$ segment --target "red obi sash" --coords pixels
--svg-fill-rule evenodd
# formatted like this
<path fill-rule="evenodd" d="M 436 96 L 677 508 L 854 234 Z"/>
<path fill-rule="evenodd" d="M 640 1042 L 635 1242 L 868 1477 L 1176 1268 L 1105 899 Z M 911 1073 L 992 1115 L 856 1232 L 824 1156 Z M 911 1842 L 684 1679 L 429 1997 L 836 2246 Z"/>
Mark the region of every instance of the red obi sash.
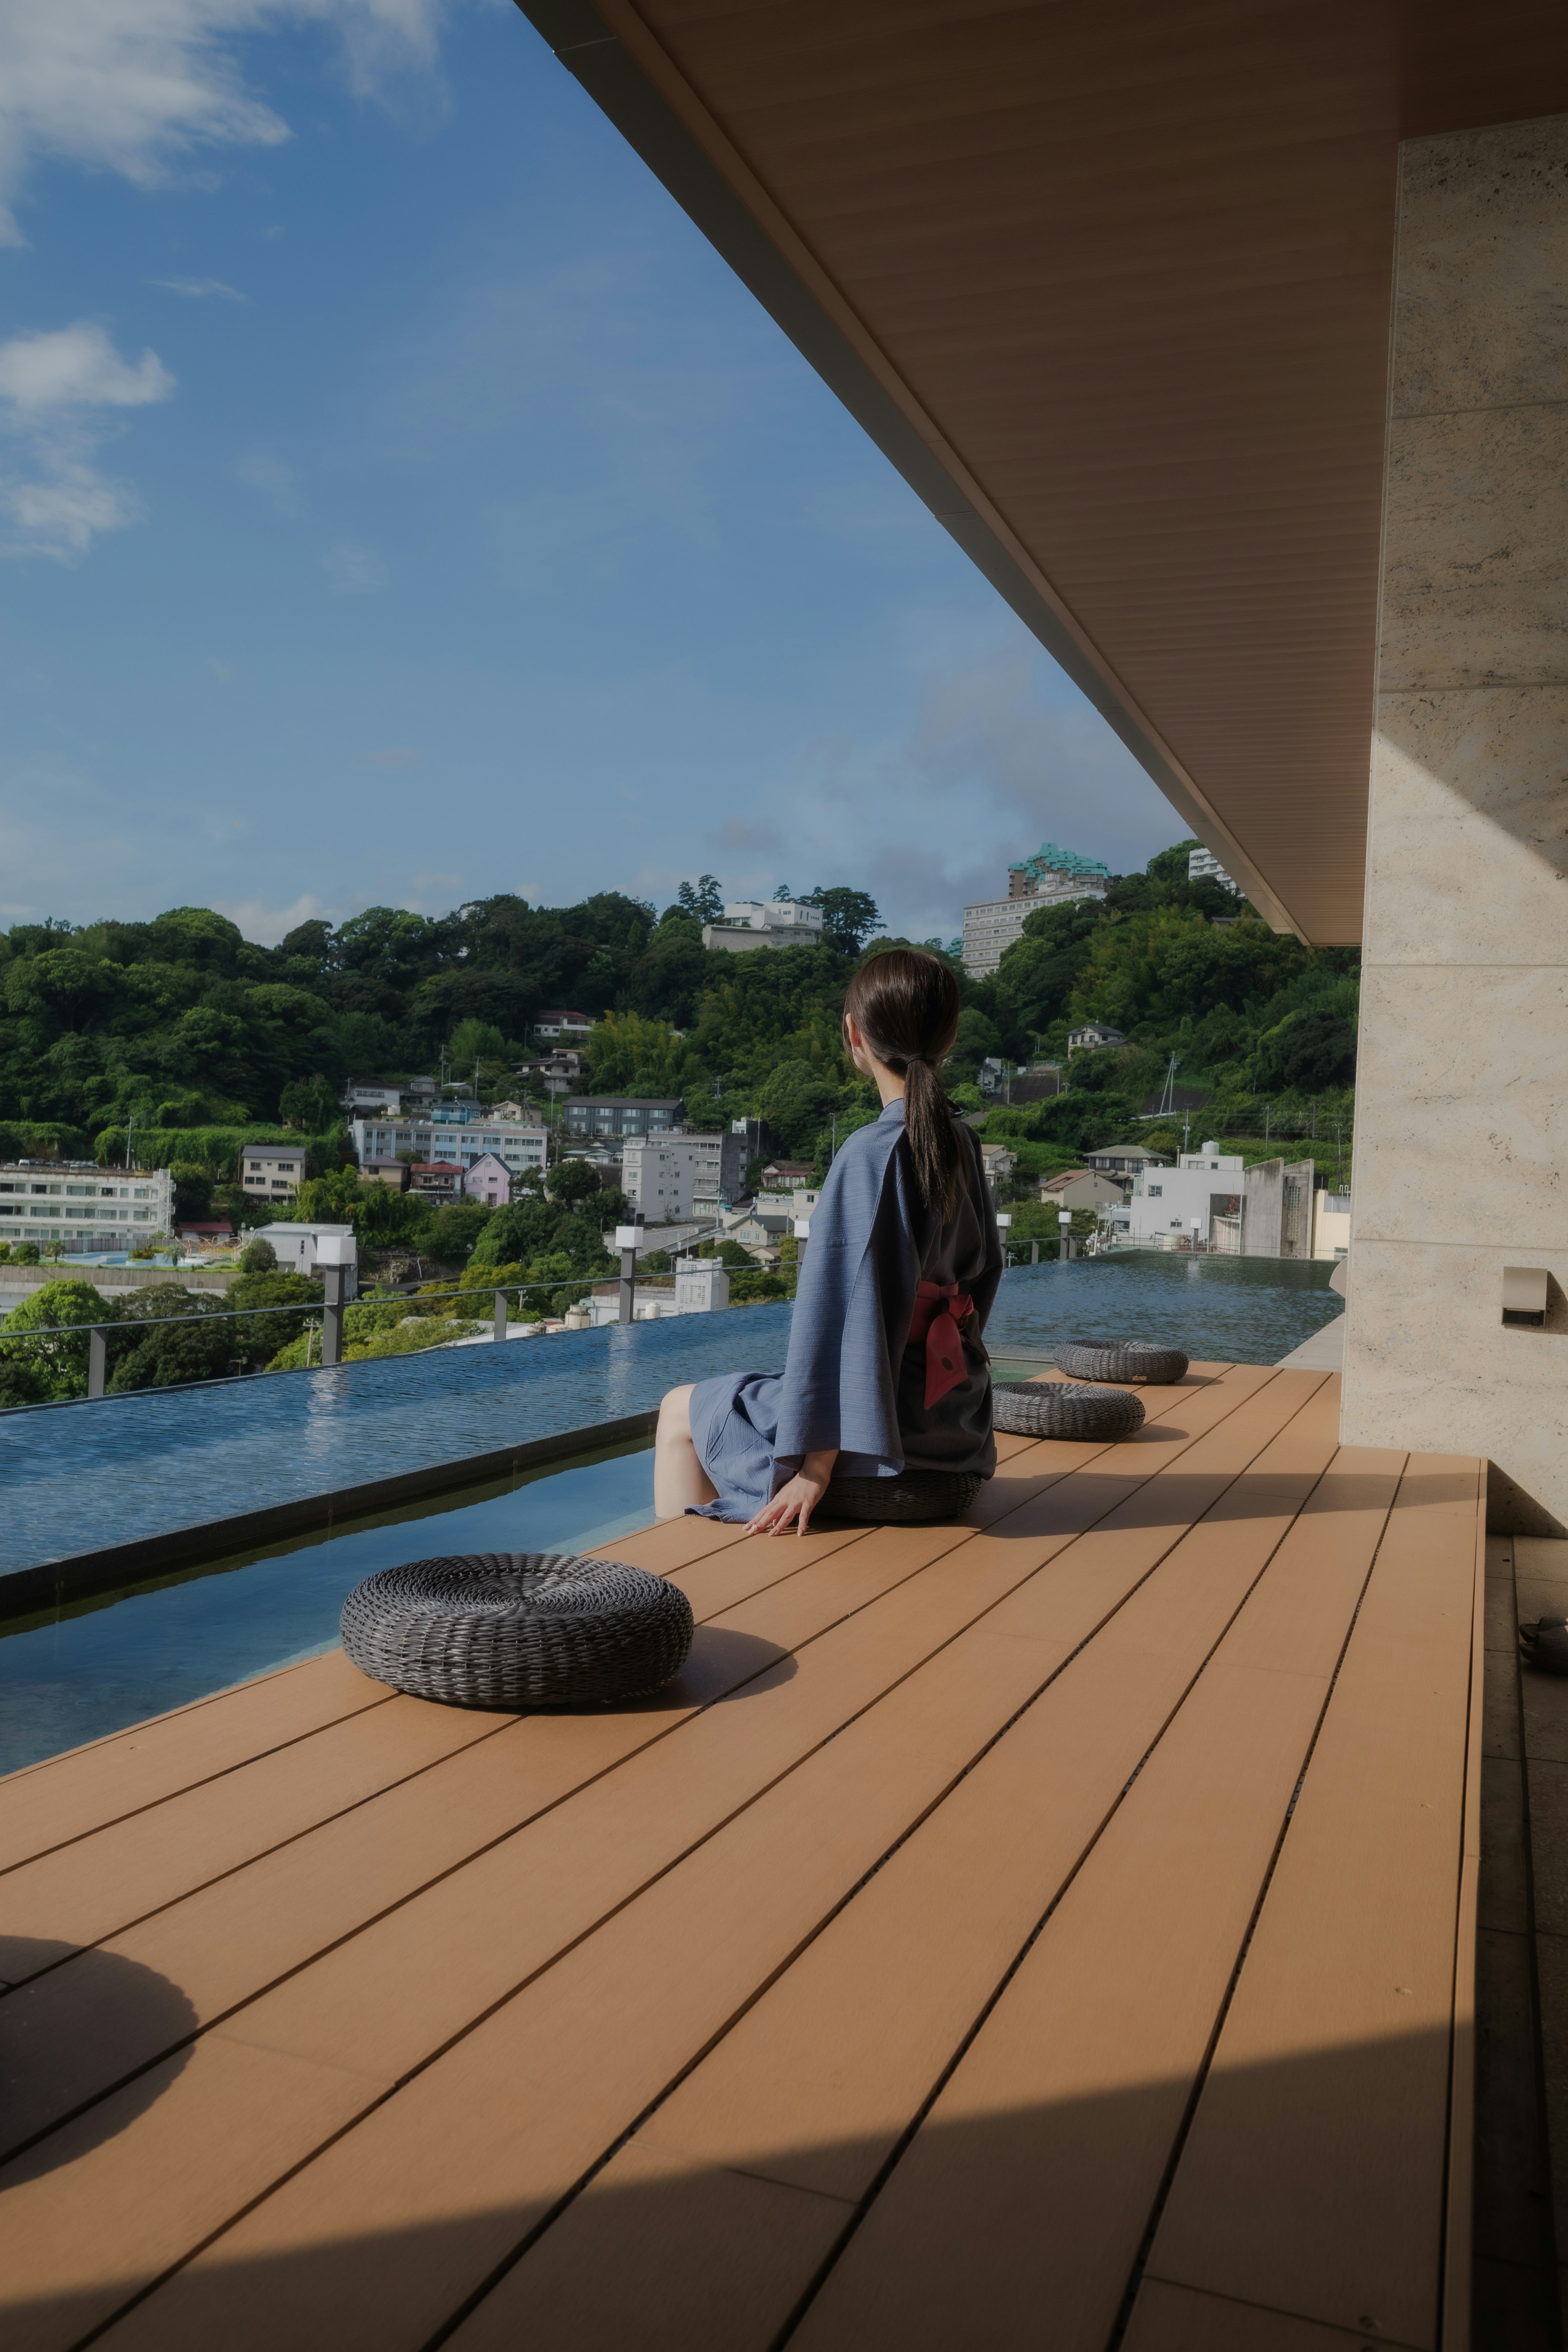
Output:
<path fill-rule="evenodd" d="M 923 1280 L 919 1284 L 909 1334 L 910 1343 L 923 1342 L 926 1349 L 926 1377 L 924 1404 L 928 1411 L 969 1374 L 959 1326 L 973 1310 L 973 1301 L 954 1284 L 943 1286 Z"/>

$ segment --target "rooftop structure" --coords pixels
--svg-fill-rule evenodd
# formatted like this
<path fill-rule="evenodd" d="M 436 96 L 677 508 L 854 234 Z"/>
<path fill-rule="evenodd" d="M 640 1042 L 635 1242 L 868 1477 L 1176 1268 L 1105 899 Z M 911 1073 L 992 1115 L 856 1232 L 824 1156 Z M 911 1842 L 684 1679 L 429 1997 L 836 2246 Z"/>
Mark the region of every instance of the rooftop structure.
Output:
<path fill-rule="evenodd" d="M 1101 895 L 1110 879 L 1109 868 L 1101 862 L 1091 860 L 1047 841 L 1030 857 L 1008 865 L 1009 897 L 1050 899 L 1079 897 L 1088 891 Z"/>
<path fill-rule="evenodd" d="M 705 948 L 733 952 L 819 944 L 823 928 L 821 908 L 800 901 L 727 901 L 721 920 L 703 927 L 702 937 Z"/>

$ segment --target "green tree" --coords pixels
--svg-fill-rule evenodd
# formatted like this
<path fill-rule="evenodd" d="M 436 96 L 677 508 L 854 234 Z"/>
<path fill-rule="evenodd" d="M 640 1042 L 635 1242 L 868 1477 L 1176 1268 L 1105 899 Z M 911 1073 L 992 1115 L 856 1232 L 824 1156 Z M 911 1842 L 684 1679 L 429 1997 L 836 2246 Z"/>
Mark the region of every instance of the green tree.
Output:
<path fill-rule="evenodd" d="M 179 1160 L 172 1165 L 171 1171 L 174 1181 L 174 1202 L 176 1222 L 201 1222 L 210 1218 L 214 1181 L 211 1171 L 198 1163 Z"/>
<path fill-rule="evenodd" d="M 19 1361 L 27 1366 L 41 1393 L 37 1401 L 58 1402 L 86 1396 L 88 1385 L 89 1324 L 117 1324 L 122 1309 L 84 1280 L 65 1280 L 42 1286 L 10 1312 L 0 1330 L 0 1361 Z"/>
<path fill-rule="evenodd" d="M 875 901 L 866 893 L 840 886 L 826 887 L 816 886 L 802 902 L 818 907 L 824 918 L 824 929 L 829 940 L 844 953 L 858 956 L 870 935 L 885 928 Z"/>
<path fill-rule="evenodd" d="M 506 1062 L 512 1058 L 501 1032 L 493 1023 L 469 1016 L 459 1022 L 452 1032 L 447 1047 L 449 1066 L 456 1076 L 466 1076 L 477 1064 Z"/>
<path fill-rule="evenodd" d="M 229 1288 L 226 1304 L 234 1310 L 279 1309 L 321 1304 L 325 1295 L 321 1282 L 295 1273 L 243 1274 Z M 300 1313 L 270 1312 L 247 1314 L 229 1327 L 235 1332 L 234 1353 L 251 1362 L 265 1363 L 289 1343 L 304 1327 Z"/>
<path fill-rule="evenodd" d="M 170 1284 L 150 1285 L 123 1304 L 119 1325 L 110 1338 L 108 1391 L 120 1392 L 177 1385 L 222 1377 L 244 1351 L 234 1323 L 226 1318 L 226 1299 Z"/>
<path fill-rule="evenodd" d="M 679 887 L 676 902 L 680 910 L 702 924 L 719 921 L 723 912 L 723 892 L 716 877 L 710 874 L 702 874 L 694 884 L 684 880 Z"/>
<path fill-rule="evenodd" d="M 424 1247 L 438 1263 L 460 1267 L 468 1259 L 495 1212 L 480 1202 L 460 1201 L 442 1204 L 437 1209 Z"/>
<path fill-rule="evenodd" d="M 275 1271 L 278 1263 L 276 1252 L 272 1244 L 258 1236 L 247 1244 L 240 1254 L 238 1264 L 245 1274 L 262 1274 Z"/>
<path fill-rule="evenodd" d="M 598 1170 L 590 1162 L 581 1159 L 566 1158 L 556 1163 L 547 1173 L 547 1191 L 551 1201 L 571 1208 L 593 1202 L 596 1207 L 603 1196 Z"/>

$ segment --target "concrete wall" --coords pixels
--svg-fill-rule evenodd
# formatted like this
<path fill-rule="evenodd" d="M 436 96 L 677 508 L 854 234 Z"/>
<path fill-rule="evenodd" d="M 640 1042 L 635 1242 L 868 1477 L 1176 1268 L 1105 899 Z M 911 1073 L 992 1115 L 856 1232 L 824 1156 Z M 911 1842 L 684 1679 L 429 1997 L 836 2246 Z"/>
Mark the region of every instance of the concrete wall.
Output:
<path fill-rule="evenodd" d="M 1409 142 L 1403 151 L 1384 543 L 1382 630 L 1372 777 L 1357 1134 L 1343 1418 L 1347 1441 L 1488 1454 L 1495 1528 L 1560 1534 L 1568 1518 L 1568 117 Z M 1502 1267 L 1542 1267 L 1553 1277 L 1546 1330 L 1501 1325 Z"/>

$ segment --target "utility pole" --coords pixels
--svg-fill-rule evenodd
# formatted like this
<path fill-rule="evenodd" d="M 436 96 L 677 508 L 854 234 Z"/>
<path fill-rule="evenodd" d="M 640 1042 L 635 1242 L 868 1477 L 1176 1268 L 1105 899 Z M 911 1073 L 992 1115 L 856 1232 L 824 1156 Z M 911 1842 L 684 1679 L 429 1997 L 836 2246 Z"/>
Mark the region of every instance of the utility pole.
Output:
<path fill-rule="evenodd" d="M 1265 1141 L 1267 1149 L 1270 1139 L 1271 1104 L 1266 1104 L 1265 1118 Z"/>
<path fill-rule="evenodd" d="M 1190 1136 L 1191 1116 L 1190 1110 L 1184 1118 L 1183 1140 L 1183 1150 L 1184 1154 L 1190 1151 Z"/>
<path fill-rule="evenodd" d="M 126 1137 L 126 1147 L 125 1166 L 128 1172 L 132 1166 L 132 1135 L 134 1123 L 133 1115 L 128 1115 Z"/>

